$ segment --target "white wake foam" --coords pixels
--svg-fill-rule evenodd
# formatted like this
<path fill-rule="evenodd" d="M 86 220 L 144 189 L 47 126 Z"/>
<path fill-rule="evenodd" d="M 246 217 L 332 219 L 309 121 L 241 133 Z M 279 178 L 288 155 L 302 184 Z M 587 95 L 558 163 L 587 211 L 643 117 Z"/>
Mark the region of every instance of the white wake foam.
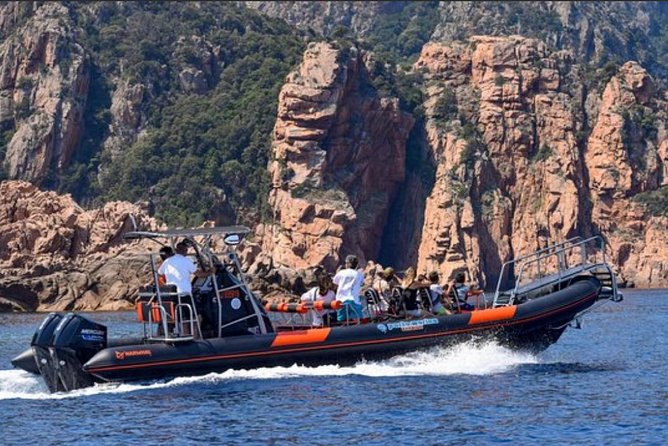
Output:
<path fill-rule="evenodd" d="M 519 364 L 534 364 L 538 362 L 537 358 L 530 354 L 513 351 L 494 343 L 486 343 L 480 344 L 469 343 L 447 348 L 436 348 L 420 352 L 415 352 L 380 362 L 361 362 L 351 367 L 341 367 L 337 365 L 310 367 L 295 365 L 288 367 L 261 368 L 249 370 L 234 370 L 197 377 L 183 377 L 164 382 L 157 382 L 149 384 L 104 384 L 68 393 L 50 394 L 40 378 L 23 371 L 15 370 L 0 370 L 0 400 L 13 399 L 60 399 L 110 393 L 120 393 L 185 385 L 193 383 L 215 383 L 223 381 L 257 379 L 279 379 L 301 377 L 359 375 L 373 377 L 394 377 L 424 375 L 451 375 L 455 374 L 486 375 L 506 372 Z"/>

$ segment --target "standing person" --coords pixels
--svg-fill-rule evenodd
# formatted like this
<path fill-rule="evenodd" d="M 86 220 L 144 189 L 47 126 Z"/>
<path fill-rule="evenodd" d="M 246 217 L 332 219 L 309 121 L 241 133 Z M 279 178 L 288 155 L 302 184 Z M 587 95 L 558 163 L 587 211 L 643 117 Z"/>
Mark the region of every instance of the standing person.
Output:
<path fill-rule="evenodd" d="M 162 261 L 164 261 L 174 255 L 174 253 L 173 249 L 169 246 L 162 246 L 159 251 L 159 255 Z"/>
<path fill-rule="evenodd" d="M 328 274 L 324 274 L 320 279 L 318 285 L 302 295 L 300 299 L 302 303 L 314 303 L 320 301 L 328 305 L 336 299 L 336 295 L 332 290 L 332 277 Z M 328 310 L 319 311 L 319 310 L 312 309 L 310 312 L 312 316 L 312 325 L 314 326 L 331 325 L 332 321 L 336 320 L 336 311 Z"/>
<path fill-rule="evenodd" d="M 192 305 L 192 314 L 196 316 L 197 312 L 192 294 L 191 274 L 200 277 L 205 277 L 213 272 L 209 271 L 198 270 L 193 261 L 187 257 L 188 251 L 188 242 L 182 241 L 176 245 L 176 254 L 165 259 L 158 270 L 158 274 L 164 276 L 166 284 L 172 284 L 176 286 L 177 292 L 180 296 L 178 302 L 181 303 L 181 296 L 187 295 Z M 186 325 L 183 329 L 188 335 L 193 333 L 187 333 L 189 327 Z M 180 330 L 178 326 L 176 330 Z"/>
<path fill-rule="evenodd" d="M 162 246 L 159 251 L 159 256 L 162 262 L 163 262 L 174 255 L 173 249 L 169 246 Z M 162 286 L 166 284 L 166 277 L 162 274 L 158 272 L 158 286 Z M 150 285 L 153 281 L 151 280 Z"/>
<path fill-rule="evenodd" d="M 337 317 L 338 321 L 345 321 L 351 319 L 363 319 L 363 313 L 360 298 L 361 288 L 364 282 L 364 278 L 363 273 L 357 270 L 358 264 L 358 260 L 356 256 L 352 255 L 348 255 L 345 260 L 345 268 L 338 271 L 334 277 L 333 282 L 336 287 L 336 299 L 342 302 L 343 306 L 337 313 Z"/>
<path fill-rule="evenodd" d="M 400 286 L 400 280 L 396 277 L 394 269 L 392 267 L 388 267 L 381 271 L 378 275 L 377 279 L 374 283 L 374 287 L 379 293 L 389 296 L 391 289 L 395 287 Z"/>
<path fill-rule="evenodd" d="M 428 276 L 430 283 L 429 289 L 430 293 L 432 309 L 433 313 L 440 315 L 449 314 L 451 313 L 445 307 L 442 302 L 442 298 L 444 294 L 444 289 L 439 283 L 439 275 L 437 271 L 432 271 Z"/>
<path fill-rule="evenodd" d="M 176 244 L 176 254 L 170 257 L 166 258 L 159 268 L 158 273 L 165 277 L 166 283 L 176 285 L 178 294 L 186 294 L 190 295 L 192 293 L 191 276 L 198 271 L 193 261 L 187 257 L 188 245 L 183 241 Z"/>

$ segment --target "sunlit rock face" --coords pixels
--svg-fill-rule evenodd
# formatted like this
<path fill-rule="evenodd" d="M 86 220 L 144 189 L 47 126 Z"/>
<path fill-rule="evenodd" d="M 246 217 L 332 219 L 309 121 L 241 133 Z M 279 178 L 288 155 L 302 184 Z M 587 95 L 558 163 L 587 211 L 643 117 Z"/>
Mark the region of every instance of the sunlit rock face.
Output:
<path fill-rule="evenodd" d="M 272 190 L 269 201 L 273 211 L 273 222 L 260 228 L 264 253 L 276 264 L 294 267 L 303 267 L 321 264 L 334 268 L 345 254 L 353 253 L 363 259 L 377 256 L 389 207 L 398 187 L 404 179 L 405 146 L 413 121 L 409 115 L 399 110 L 398 98 L 380 98 L 366 78 L 365 55 L 353 49 L 343 52 L 326 43 L 309 45 L 299 69 L 289 75 L 280 93 L 277 120 L 274 130 L 273 157 L 269 169 L 272 179 Z"/>
<path fill-rule="evenodd" d="M 131 308 L 137 288 L 149 279 L 147 258 L 136 254 L 156 248 L 153 246 L 122 242 L 122 234 L 133 229 L 135 223 L 142 228 L 158 230 L 158 225 L 140 206 L 124 202 L 111 202 L 98 209 L 84 210 L 69 196 L 40 190 L 32 184 L 21 181 L 3 181 L 0 186 L 0 308 L 37 311 L 90 310 L 114 310 Z"/>

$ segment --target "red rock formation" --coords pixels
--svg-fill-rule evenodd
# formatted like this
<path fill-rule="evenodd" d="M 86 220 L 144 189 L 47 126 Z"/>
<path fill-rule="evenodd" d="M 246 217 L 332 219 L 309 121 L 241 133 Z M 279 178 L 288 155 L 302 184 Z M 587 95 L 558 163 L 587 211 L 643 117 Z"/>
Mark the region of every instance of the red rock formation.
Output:
<path fill-rule="evenodd" d="M 10 122 L 14 132 L 7 146 L 5 165 L 11 177 L 39 181 L 44 180 L 51 171 L 62 172 L 66 167 L 79 142 L 84 108 L 88 90 L 89 76 L 88 58 L 83 49 L 74 39 L 74 26 L 66 6 L 55 3 L 48 3 L 38 7 L 18 30 L 0 44 L 0 122 Z M 11 17 L 16 9 L 11 3 L 3 6 L 2 15 Z"/>
<path fill-rule="evenodd" d="M 127 81 L 122 81 L 114 91 L 110 108 L 111 122 L 109 134 L 104 143 L 104 147 L 110 154 L 112 159 L 122 153 L 125 148 L 129 147 L 136 141 L 138 133 L 141 127 L 142 121 L 145 117 L 142 113 L 142 105 L 145 99 L 145 93 L 146 87 L 142 84 L 131 84 Z"/>
<path fill-rule="evenodd" d="M 638 254 L 622 262 L 619 245 L 608 222 L 635 221 L 636 217 L 611 211 L 611 207 L 628 210 L 630 203 L 622 198 L 656 187 L 665 169 L 666 131 L 661 125 L 652 141 L 636 135 L 637 142 L 624 141 L 624 115 L 639 104 L 658 116 L 665 116 L 665 104 L 653 98 L 654 87 L 646 72 L 635 63 L 626 64 L 610 82 L 601 100 L 599 116 L 586 148 L 578 138 L 583 129 L 580 93 L 584 88 L 578 69 L 567 52 L 550 53 L 542 42 L 517 36 L 504 37 L 473 37 L 467 43 L 427 44 L 415 67 L 424 71 L 427 82 L 427 138 L 437 164 L 436 182 L 427 203 L 418 260 L 419 270 L 436 269 L 449 278 L 458 270 L 468 270 L 474 278 L 491 285 L 497 280 L 494 275 L 503 261 L 541 246 L 547 239 L 562 240 L 571 236 L 602 232 L 610 237 L 615 256 L 625 276 L 634 275 L 640 285 L 665 283 L 657 280 L 657 266 L 652 267 L 652 273 L 639 273 L 640 264 L 647 264 L 645 248 L 637 245 L 630 251 Z M 588 178 L 591 184 L 593 213 L 589 218 Z M 664 237 L 661 251 L 668 255 L 668 237 Z M 654 281 L 639 279 L 650 274 Z"/>
<path fill-rule="evenodd" d="M 668 218 L 651 216 L 642 206 L 631 199 L 638 194 L 668 185 L 668 137 L 667 133 L 668 103 L 657 96 L 654 82 L 644 69 L 634 62 L 627 62 L 609 82 L 601 98 L 600 111 L 588 142 L 585 159 L 589 174 L 592 206 L 592 219 L 600 230 L 609 235 L 613 258 L 625 275 L 639 286 L 656 287 L 668 284 Z"/>
<path fill-rule="evenodd" d="M 15 308 L 40 311 L 63 310 L 114 310 L 130 307 L 132 296 L 137 286 L 145 282 L 147 275 L 146 259 L 135 254 L 150 248 L 136 244 L 121 243 L 123 233 L 133 228 L 133 216 L 140 227 L 158 229 L 157 223 L 145 215 L 139 207 L 125 202 L 112 202 L 99 209 L 84 210 L 68 195 L 60 196 L 53 192 L 42 192 L 30 183 L 19 181 L 0 182 L 0 308 Z"/>
<path fill-rule="evenodd" d="M 275 224 L 262 227 L 264 252 L 277 264 L 300 268 L 321 263 L 333 268 L 344 254 L 354 253 L 363 258 L 375 257 L 379 250 L 382 233 L 391 201 L 404 176 L 405 145 L 413 120 L 409 115 L 400 111 L 397 99 L 378 97 L 366 78 L 364 56 L 353 49 L 345 53 L 326 43 L 310 44 L 298 70 L 290 74 L 279 96 L 278 118 L 274 130 L 273 159 L 269 167 L 273 185 L 270 201 L 275 213 Z"/>

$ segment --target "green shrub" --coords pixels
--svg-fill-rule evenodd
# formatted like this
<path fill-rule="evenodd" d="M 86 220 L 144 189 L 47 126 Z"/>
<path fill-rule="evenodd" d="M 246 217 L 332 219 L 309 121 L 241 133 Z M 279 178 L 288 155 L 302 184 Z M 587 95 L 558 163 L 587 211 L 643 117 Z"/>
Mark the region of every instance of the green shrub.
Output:
<path fill-rule="evenodd" d="M 618 73 L 620 66 L 617 62 L 612 61 L 608 61 L 602 67 L 597 67 L 593 65 L 584 66 L 584 81 L 587 86 L 599 94 L 602 93 L 612 77 Z"/>
<path fill-rule="evenodd" d="M 379 58 L 389 61 L 394 65 L 403 60 L 413 60 L 419 53 L 424 45 L 430 38 L 441 17 L 438 10 L 439 2 L 435 1 L 419 1 L 415 2 L 397 2 L 393 4 L 387 3 L 387 8 L 378 19 L 373 21 L 371 27 L 367 33 L 364 42 L 367 47 L 377 54 Z"/>
<path fill-rule="evenodd" d="M 655 190 L 644 192 L 636 195 L 631 199 L 634 201 L 642 204 L 650 214 L 656 216 L 668 216 L 668 186 L 664 186 Z"/>
<path fill-rule="evenodd" d="M 291 196 L 294 198 L 305 198 L 309 196 L 315 189 L 313 184 L 307 180 L 297 185 L 290 190 Z"/>
<path fill-rule="evenodd" d="M 33 88 L 34 84 L 34 80 L 28 77 L 23 77 L 21 78 L 20 78 L 16 85 L 17 88 L 25 90 L 30 90 Z"/>
<path fill-rule="evenodd" d="M 624 147 L 630 160 L 634 162 L 635 167 L 645 171 L 646 165 L 646 155 L 647 141 L 656 141 L 658 133 L 657 119 L 655 114 L 650 109 L 638 104 L 636 104 L 629 109 L 625 109 L 620 112 L 623 119 L 622 138 Z"/>
<path fill-rule="evenodd" d="M 434 107 L 433 117 L 444 125 L 449 121 L 456 119 L 458 115 L 457 99 L 454 92 L 451 88 L 445 88 L 437 100 Z"/>
<path fill-rule="evenodd" d="M 270 181 L 266 170 L 279 90 L 287 74 L 300 60 L 305 44 L 299 33 L 282 21 L 265 17 L 252 10 L 230 2 L 207 2 L 197 5 L 187 2 L 99 3 L 92 6 L 98 14 L 90 15 L 88 6 L 74 5 L 85 30 L 85 45 L 92 54 L 95 70 L 86 116 L 86 132 L 76 162 L 82 164 L 67 171 L 60 188 L 93 198 L 154 201 L 156 215 L 170 224 L 195 225 L 216 215 L 222 192 L 237 214 L 230 219 L 251 223 L 265 218 Z M 115 77 L 145 86 L 146 94 L 140 108 L 146 120 L 141 123 L 147 130 L 141 138 L 112 160 L 100 150 L 109 128 L 110 80 Z M 179 74 L 183 66 L 194 66 L 206 73 L 211 90 L 201 95 L 188 94 L 180 89 Z M 200 36 L 211 48 L 215 48 L 220 63 L 213 66 L 198 59 L 199 50 L 192 35 Z M 105 169 L 98 175 L 97 171 L 101 163 Z"/>
<path fill-rule="evenodd" d="M 471 170 L 474 167 L 477 155 L 480 151 L 484 150 L 484 145 L 482 141 L 482 138 L 475 124 L 469 122 L 465 122 L 459 130 L 459 138 L 466 141 L 466 145 L 460 156 L 459 164 L 465 166 L 467 170 Z"/>
<path fill-rule="evenodd" d="M 460 159 L 459 164 L 465 166 L 469 170 L 473 169 L 475 163 L 476 157 L 477 147 L 475 143 L 468 142 L 460 154 Z"/>
<path fill-rule="evenodd" d="M 21 120 L 26 119 L 31 115 L 32 111 L 29 100 L 28 96 L 24 95 L 20 103 L 15 104 L 15 115 L 17 120 Z"/>
<path fill-rule="evenodd" d="M 544 143 L 540 145 L 539 149 L 531 158 L 531 162 L 535 162 L 544 161 L 550 158 L 553 154 L 553 152 L 550 146 L 545 143 Z"/>

